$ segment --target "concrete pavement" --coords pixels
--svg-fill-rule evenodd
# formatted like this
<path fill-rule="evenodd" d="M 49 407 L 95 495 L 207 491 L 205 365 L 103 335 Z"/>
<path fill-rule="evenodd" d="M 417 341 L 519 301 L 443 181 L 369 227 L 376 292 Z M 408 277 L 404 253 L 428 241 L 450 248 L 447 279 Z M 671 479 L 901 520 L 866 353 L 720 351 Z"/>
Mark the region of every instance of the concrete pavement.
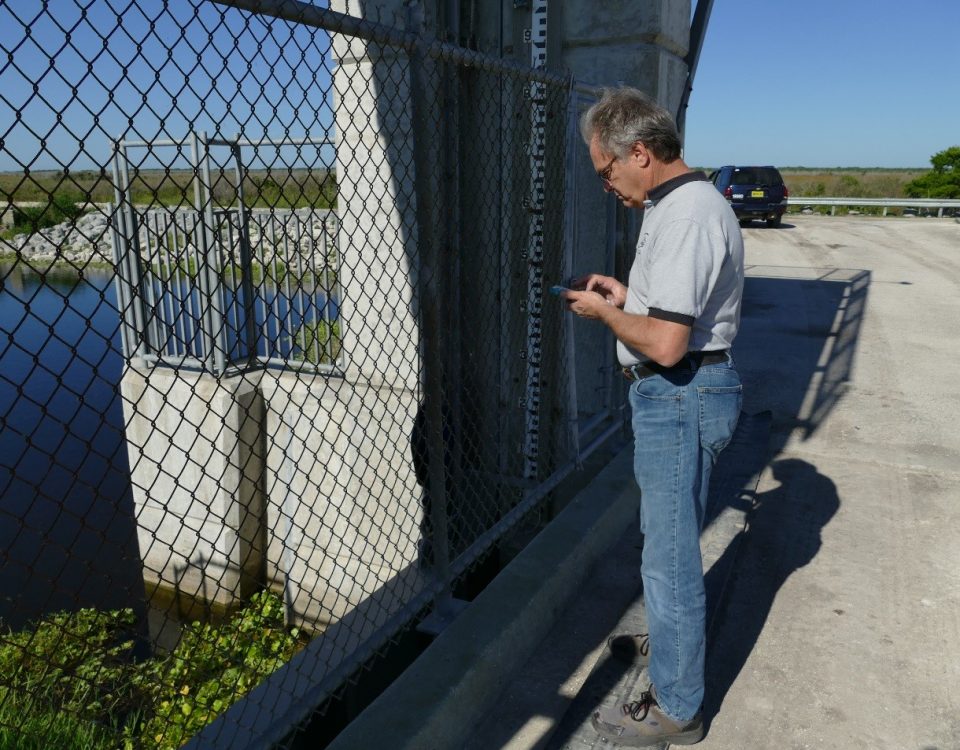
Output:
<path fill-rule="evenodd" d="M 789 217 L 792 227 L 780 230 L 746 229 L 749 275 L 745 325 L 738 358 L 746 376 L 747 409 L 770 408 L 774 415 L 771 460 L 761 479 L 710 655 L 707 712 L 713 717 L 703 750 L 735 748 L 846 748 L 948 750 L 960 749 L 960 425 L 960 393 L 952 360 L 960 343 L 960 228 L 951 220 L 840 218 Z"/>
<path fill-rule="evenodd" d="M 745 228 L 748 268 L 742 331 L 734 350 L 745 382 L 745 412 L 756 420 L 769 411 L 760 472 L 745 481 L 746 469 L 728 468 L 728 484 L 718 490 L 718 516 L 702 537 L 711 604 L 704 750 L 833 748 L 955 750 L 960 744 L 960 494 L 960 396 L 954 360 L 960 347 L 960 226 L 952 220 L 889 218 L 789 216 L 781 229 Z M 499 672 L 465 691 L 462 679 L 430 691 L 459 695 L 442 738 L 395 734 L 390 718 L 426 711 L 415 680 L 400 680 L 366 711 L 390 747 L 549 748 L 610 747 L 586 731 L 591 705 L 625 698 L 620 692 L 642 686 L 643 674 L 610 673 L 602 646 L 610 632 L 643 625 L 636 529 L 624 524 L 624 534 L 604 552 L 591 550 L 597 565 L 576 578 L 566 604 L 533 612 L 544 623 L 539 643 L 518 644 L 505 624 L 503 643 L 485 633 L 486 654 L 511 653 Z M 456 621 L 462 633 L 500 627 L 490 618 L 479 619 L 470 611 L 502 612 L 507 624 L 516 617 L 485 592 Z M 443 634 L 421 659 L 419 678 L 462 654 L 464 646 Z M 629 461 L 614 462 L 595 491 L 631 484 Z M 588 486 L 576 507 L 585 512 L 592 490 Z M 579 568 L 590 558 L 577 546 Z M 569 577 L 570 567 L 554 566 Z"/>

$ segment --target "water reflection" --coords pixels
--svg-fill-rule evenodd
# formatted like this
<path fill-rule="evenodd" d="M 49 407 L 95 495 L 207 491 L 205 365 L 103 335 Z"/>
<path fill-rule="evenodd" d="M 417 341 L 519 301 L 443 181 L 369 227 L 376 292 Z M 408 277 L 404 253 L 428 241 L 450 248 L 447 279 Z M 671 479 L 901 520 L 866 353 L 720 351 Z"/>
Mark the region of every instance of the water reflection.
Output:
<path fill-rule="evenodd" d="M 22 262 L 0 264 L 0 621 L 15 629 L 47 612 L 88 607 L 108 608 L 133 607 L 146 624 L 147 612 L 126 444 L 120 386 L 123 364 L 120 318 L 112 269 L 53 268 L 40 272 Z M 252 323 L 266 346 L 260 357 L 293 357 L 299 340 L 292 333 L 313 320 L 337 320 L 337 301 L 326 297 L 322 286 L 298 284 L 295 295 L 268 282 L 257 286 Z M 228 311 L 239 304 L 238 290 L 230 287 L 224 297 Z M 175 322 L 187 307 L 181 298 L 179 308 L 169 304 L 170 320 Z M 152 324 L 155 335 L 166 326 L 159 309 Z M 239 346 L 240 332 L 229 332 L 231 350 Z M 194 294 L 193 286 L 185 286 L 184 295 Z"/>
<path fill-rule="evenodd" d="M 144 595 L 119 391 L 122 362 L 117 309 L 111 271 L 54 269 L 39 274 L 22 263 L 0 265 L 0 620 L 14 629 L 45 612 L 89 606 L 108 608 L 131 606 L 144 615 Z"/>

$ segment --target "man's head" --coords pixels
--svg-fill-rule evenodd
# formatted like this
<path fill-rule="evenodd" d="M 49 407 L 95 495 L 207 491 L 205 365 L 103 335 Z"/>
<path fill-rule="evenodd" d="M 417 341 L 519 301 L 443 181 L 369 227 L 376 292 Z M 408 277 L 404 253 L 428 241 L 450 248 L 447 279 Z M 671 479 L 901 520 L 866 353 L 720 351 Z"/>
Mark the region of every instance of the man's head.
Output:
<path fill-rule="evenodd" d="M 686 168 L 680 161 L 681 145 L 676 126 L 670 113 L 637 89 L 622 87 L 615 89 L 605 89 L 600 100 L 586 111 L 580 121 L 581 134 L 588 145 L 594 166 L 603 181 L 605 190 L 615 192 L 626 206 L 639 206 L 646 197 L 647 191 L 661 182 L 664 176 L 672 176 L 671 165 L 675 165 L 685 172 Z"/>

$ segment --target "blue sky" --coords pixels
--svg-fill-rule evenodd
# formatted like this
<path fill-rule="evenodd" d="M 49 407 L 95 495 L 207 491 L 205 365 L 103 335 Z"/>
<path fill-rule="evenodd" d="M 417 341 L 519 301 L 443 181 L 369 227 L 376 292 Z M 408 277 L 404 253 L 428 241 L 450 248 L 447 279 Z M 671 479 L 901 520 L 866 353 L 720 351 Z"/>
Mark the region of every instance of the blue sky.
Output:
<path fill-rule="evenodd" d="M 331 120 L 329 40 L 325 34 L 312 35 L 307 28 L 263 22 L 205 0 L 172 0 L 165 9 L 163 0 L 53 0 L 45 11 L 36 0 L 0 0 L 0 170 L 49 169 L 65 165 L 76 171 L 107 163 L 110 152 L 109 139 L 121 134 L 128 139 L 179 138 L 194 130 L 231 137 L 241 130 L 251 137 L 273 136 L 328 137 Z M 184 160 L 163 156 L 171 166 L 184 166 Z M 278 157 L 263 148 L 259 156 L 271 161 Z M 305 159 L 316 163 L 316 151 Z"/>
<path fill-rule="evenodd" d="M 786 166 L 929 167 L 929 156 L 960 142 L 960 0 L 715 0 L 687 114 L 685 158 L 690 165 L 711 166 L 733 163 L 769 163 Z"/>
<path fill-rule="evenodd" d="M 127 132 L 129 117 L 139 137 L 182 135 L 191 129 L 276 135 L 288 127 L 292 136 L 327 136 L 331 119 L 328 70 L 331 64 L 325 36 L 312 40 L 306 30 L 254 22 L 245 27 L 240 13 L 226 12 L 208 0 L 176 0 L 165 11 L 160 0 L 96 0 L 83 19 L 76 0 L 54 0 L 45 12 L 36 0 L 1 0 L 0 5 L 0 170 L 54 168 L 65 162 L 74 170 L 106 163 L 109 136 Z M 715 0 L 687 117 L 686 158 L 690 165 L 710 167 L 728 163 L 771 163 L 783 166 L 927 167 L 931 154 L 960 143 L 960 0 Z"/>

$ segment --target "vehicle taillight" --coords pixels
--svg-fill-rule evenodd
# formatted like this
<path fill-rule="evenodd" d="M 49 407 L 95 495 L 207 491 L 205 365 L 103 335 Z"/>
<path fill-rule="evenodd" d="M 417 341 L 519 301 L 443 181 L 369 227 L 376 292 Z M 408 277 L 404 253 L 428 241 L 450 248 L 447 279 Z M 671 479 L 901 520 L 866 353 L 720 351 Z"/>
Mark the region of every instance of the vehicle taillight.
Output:
<path fill-rule="evenodd" d="M 723 194 L 726 199 L 730 200 L 732 199 L 733 191 L 731 186 L 727 186 L 724 191 Z"/>
<path fill-rule="evenodd" d="M 783 197 L 788 199 L 789 195 L 789 191 L 786 185 L 784 185 L 783 192 Z"/>

